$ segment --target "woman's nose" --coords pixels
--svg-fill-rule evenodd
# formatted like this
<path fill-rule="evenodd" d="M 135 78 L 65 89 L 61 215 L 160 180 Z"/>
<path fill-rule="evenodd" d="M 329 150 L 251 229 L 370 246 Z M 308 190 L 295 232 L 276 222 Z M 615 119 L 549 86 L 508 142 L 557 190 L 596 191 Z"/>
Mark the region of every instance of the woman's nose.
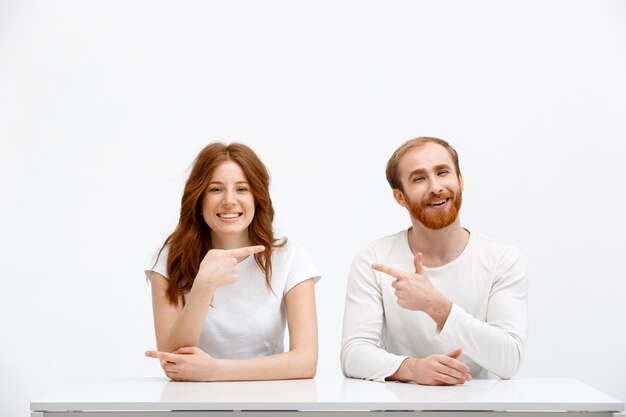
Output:
<path fill-rule="evenodd" d="M 222 203 L 223 206 L 229 206 L 235 204 L 235 202 L 234 193 L 230 191 L 226 191 L 224 194 L 224 197 Z"/>

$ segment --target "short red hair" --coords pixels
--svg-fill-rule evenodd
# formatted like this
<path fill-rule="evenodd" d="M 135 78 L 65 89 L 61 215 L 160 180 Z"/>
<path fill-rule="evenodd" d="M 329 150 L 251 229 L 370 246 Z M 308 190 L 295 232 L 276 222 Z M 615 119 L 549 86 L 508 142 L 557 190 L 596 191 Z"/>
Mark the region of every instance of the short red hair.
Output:
<path fill-rule="evenodd" d="M 453 161 L 457 176 L 460 177 L 459 159 L 456 150 L 446 141 L 442 139 L 431 137 L 418 137 L 409 140 L 404 143 L 393 153 L 386 166 L 386 177 L 392 189 L 397 189 L 404 191 L 399 175 L 399 170 L 398 166 L 400 160 L 409 150 L 428 142 L 436 143 L 444 147 L 449 153 Z"/>

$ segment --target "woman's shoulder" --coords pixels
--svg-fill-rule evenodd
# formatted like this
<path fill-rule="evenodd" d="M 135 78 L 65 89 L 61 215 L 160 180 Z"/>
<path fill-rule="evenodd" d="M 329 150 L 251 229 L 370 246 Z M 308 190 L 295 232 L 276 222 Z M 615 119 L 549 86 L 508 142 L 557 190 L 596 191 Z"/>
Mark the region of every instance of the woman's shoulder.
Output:
<path fill-rule="evenodd" d="M 150 272 L 155 272 L 167 278 L 167 264 L 169 253 L 170 245 L 167 243 L 155 251 L 148 265 L 146 266 L 145 273 L 149 280 Z"/>
<path fill-rule="evenodd" d="M 319 280 L 320 274 L 308 252 L 300 242 L 288 240 L 285 245 L 276 248 L 273 252 L 273 266 L 274 272 L 285 274 L 289 277 L 288 280 L 294 280 L 295 284 L 303 279 L 315 277 L 315 281 Z"/>
<path fill-rule="evenodd" d="M 303 245 L 299 242 L 289 239 L 279 239 L 275 244 L 273 248 L 272 253 L 273 260 L 278 261 L 289 259 L 295 255 L 300 254 L 306 254 L 307 252 Z"/>
<path fill-rule="evenodd" d="M 153 263 L 165 262 L 166 263 L 169 256 L 170 247 L 170 243 L 167 243 L 155 250 L 155 251 L 152 258 Z"/>

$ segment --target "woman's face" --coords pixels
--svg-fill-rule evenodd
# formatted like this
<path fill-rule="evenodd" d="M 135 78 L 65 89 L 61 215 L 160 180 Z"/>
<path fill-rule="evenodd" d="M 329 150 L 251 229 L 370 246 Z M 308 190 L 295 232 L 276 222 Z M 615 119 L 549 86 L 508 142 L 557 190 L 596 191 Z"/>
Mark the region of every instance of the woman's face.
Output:
<path fill-rule="evenodd" d="M 214 172 L 202 201 L 202 214 L 206 224 L 210 227 L 214 247 L 226 245 L 233 247 L 248 246 L 248 227 L 252 222 L 255 212 L 255 202 L 248 180 L 240 166 L 232 160 L 228 160 L 217 167 Z"/>

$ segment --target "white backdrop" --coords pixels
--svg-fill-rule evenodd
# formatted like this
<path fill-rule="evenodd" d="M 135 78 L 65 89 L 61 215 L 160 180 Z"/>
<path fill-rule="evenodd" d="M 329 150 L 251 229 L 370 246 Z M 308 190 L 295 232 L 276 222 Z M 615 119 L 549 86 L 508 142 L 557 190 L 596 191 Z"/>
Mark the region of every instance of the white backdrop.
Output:
<path fill-rule="evenodd" d="M 304 244 L 324 275 L 317 288 L 320 329 L 319 377 L 340 376 L 339 349 L 346 275 L 353 254 L 364 243 L 410 225 L 406 213 L 394 203 L 384 177 L 385 161 L 401 142 L 421 134 L 447 138 L 459 151 L 466 185 L 462 222 L 473 230 L 519 246 L 531 271 L 531 329 L 520 377 L 575 377 L 620 399 L 626 399 L 626 274 L 623 267 L 626 201 L 623 164 L 626 144 L 626 1 L 292 1 L 53 1 L 1 0 L 0 5 L 0 285 L 0 416 L 28 416 L 28 403 L 63 379 L 78 376 L 161 376 L 159 365 L 142 354 L 154 346 L 149 289 L 142 273 L 152 253 L 175 225 L 186 171 L 198 151 L 209 141 L 242 141 L 255 149 L 270 169 L 278 232 Z"/>

